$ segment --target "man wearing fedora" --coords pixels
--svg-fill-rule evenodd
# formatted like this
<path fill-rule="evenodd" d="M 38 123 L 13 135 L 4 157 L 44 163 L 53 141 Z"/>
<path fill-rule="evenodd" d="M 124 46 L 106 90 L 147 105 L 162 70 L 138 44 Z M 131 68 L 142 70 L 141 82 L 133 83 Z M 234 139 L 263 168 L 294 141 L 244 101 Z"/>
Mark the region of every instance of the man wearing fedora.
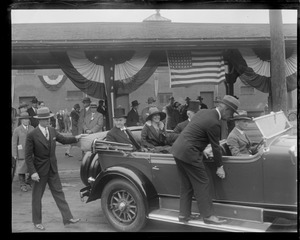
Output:
<path fill-rule="evenodd" d="M 152 97 L 149 97 L 147 101 L 148 105 L 148 106 L 143 109 L 141 113 L 141 117 L 143 125 L 146 121 L 146 117 L 147 118 L 149 113 L 149 109 L 150 107 L 154 107 L 155 105 L 156 100 Z"/>
<path fill-rule="evenodd" d="M 221 148 L 219 144 L 221 129 L 221 119 L 227 120 L 236 112 L 240 104 L 237 99 L 226 94 L 215 109 L 202 109 L 197 112 L 173 144 L 171 151 L 174 157 L 176 163 L 181 184 L 180 189 L 180 204 L 179 221 L 186 222 L 192 219 L 197 219 L 200 217 L 196 215 L 191 215 L 191 206 L 193 194 L 195 196 L 200 214 L 203 218 L 204 223 L 209 224 L 223 224 L 227 220 L 223 220 L 214 215 L 214 211 L 212 201 L 209 190 L 209 180 L 203 161 L 203 155 L 206 147 L 210 142 L 217 167 L 216 173 L 221 179 L 225 178 L 225 172 L 223 168 Z"/>
<path fill-rule="evenodd" d="M 203 103 L 203 97 L 199 96 L 198 95 L 197 99 L 200 103 L 200 109 L 208 109 L 207 105 Z"/>
<path fill-rule="evenodd" d="M 245 155 L 249 156 L 249 154 L 256 154 L 253 152 L 254 148 L 252 148 L 253 143 L 252 143 L 247 135 L 244 131 L 247 127 L 249 122 L 253 120 L 251 118 L 247 116 L 247 112 L 243 111 L 238 114 L 235 114 L 232 119 L 234 121 L 235 125 L 235 126 L 227 138 L 227 144 L 231 152 L 232 156 L 240 156 Z"/>
<path fill-rule="evenodd" d="M 27 135 L 25 147 L 25 159 L 31 179 L 34 181 L 32 191 L 32 220 L 35 228 L 39 230 L 46 230 L 42 223 L 42 197 L 47 183 L 54 199 L 62 215 L 64 225 L 76 223 L 81 219 L 74 219 L 67 202 L 66 202 L 58 172 L 56 154 L 55 156 L 56 141 L 62 144 L 69 144 L 77 142 L 83 136 L 82 134 L 75 136 L 67 137 L 58 133 L 54 128 L 50 127 L 50 117 L 53 115 L 46 106 L 37 110 L 37 115 L 33 117 L 39 121 L 38 126 Z"/>
<path fill-rule="evenodd" d="M 98 107 L 96 102 L 92 102 L 90 105 L 90 113 L 87 113 L 84 119 L 83 125 L 83 129 L 84 133 L 90 134 L 102 131 L 103 123 L 103 116 L 101 113 L 97 112 L 97 107 Z"/>
<path fill-rule="evenodd" d="M 28 172 L 27 166 L 25 160 L 25 142 L 27 134 L 33 130 L 34 129 L 30 124 L 29 126 L 30 117 L 28 113 L 26 112 L 22 112 L 19 117 L 18 117 L 21 123 L 17 128 L 15 128 L 13 133 L 12 140 L 12 156 L 16 161 L 16 173 L 18 174 L 20 185 L 20 189 L 25 192 L 29 189 L 27 185 L 31 186 L 31 180 L 27 181 L 26 176 Z"/>
<path fill-rule="evenodd" d="M 139 120 L 138 107 L 140 103 L 139 104 L 137 100 L 135 100 L 131 102 L 131 106 L 132 106 L 131 110 L 128 112 L 127 116 L 126 125 L 127 127 L 134 126 L 138 126 L 140 125 Z"/>
<path fill-rule="evenodd" d="M 80 111 L 78 125 L 78 132 L 79 134 L 84 133 L 83 126 L 83 124 L 85 116 L 91 112 L 90 107 L 90 105 L 91 101 L 89 97 L 85 97 L 82 101 L 83 105 L 83 107 Z"/>
<path fill-rule="evenodd" d="M 32 101 L 31 99 L 32 105 L 29 109 L 28 107 L 27 111 L 28 113 L 31 118 L 30 121 L 31 124 L 34 128 L 38 126 L 38 120 L 35 118 L 33 117 L 37 115 L 38 106 L 38 102 L 39 102 L 37 98 L 35 97 L 33 97 Z"/>
<path fill-rule="evenodd" d="M 188 97 L 185 98 L 186 103 L 181 107 L 180 112 L 182 120 L 183 121 L 187 120 L 188 119 L 187 110 L 188 107 L 191 99 Z"/>
<path fill-rule="evenodd" d="M 121 143 L 134 145 L 133 146 L 135 151 L 136 150 L 143 150 L 139 144 L 136 141 L 133 136 L 133 135 L 130 130 L 125 127 L 126 120 L 127 116 L 125 113 L 125 109 L 120 107 L 115 109 L 114 110 L 114 117 L 113 115 L 114 127 L 110 130 L 109 130 L 106 136 L 106 140 L 108 141 Z"/>
<path fill-rule="evenodd" d="M 174 133 L 180 134 L 183 130 L 188 124 L 196 113 L 199 111 L 200 103 L 199 101 L 190 101 L 187 109 L 187 113 L 188 119 L 176 125 L 176 127 L 174 129 Z"/>

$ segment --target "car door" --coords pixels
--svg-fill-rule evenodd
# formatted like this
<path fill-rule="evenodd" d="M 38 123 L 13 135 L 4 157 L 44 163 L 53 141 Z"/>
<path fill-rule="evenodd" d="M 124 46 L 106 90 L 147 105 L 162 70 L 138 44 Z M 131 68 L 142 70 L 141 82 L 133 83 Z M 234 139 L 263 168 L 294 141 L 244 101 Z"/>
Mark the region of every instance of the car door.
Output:
<path fill-rule="evenodd" d="M 180 184 L 180 182 L 178 178 L 177 166 L 172 154 L 166 154 L 152 153 L 150 157 L 151 164 L 152 168 L 152 171 L 153 183 L 158 194 L 160 195 L 179 196 Z"/>
<path fill-rule="evenodd" d="M 205 160 L 205 164 L 210 180 L 213 197 L 215 200 L 235 202 L 254 202 L 256 203 L 263 202 L 263 175 L 261 154 L 257 154 L 251 157 L 249 156 L 242 157 L 236 156 L 223 156 L 223 164 L 226 176 L 225 179 L 220 179 L 216 174 L 217 169 L 215 163 L 212 161 Z"/>

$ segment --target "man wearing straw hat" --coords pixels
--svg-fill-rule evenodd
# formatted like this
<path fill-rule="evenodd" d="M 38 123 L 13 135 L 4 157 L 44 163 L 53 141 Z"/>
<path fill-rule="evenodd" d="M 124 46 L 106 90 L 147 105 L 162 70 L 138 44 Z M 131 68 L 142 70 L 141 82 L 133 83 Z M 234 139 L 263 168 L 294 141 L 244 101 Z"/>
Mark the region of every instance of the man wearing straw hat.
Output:
<path fill-rule="evenodd" d="M 222 224 L 226 222 L 226 220 L 222 220 L 215 216 L 211 196 L 209 192 L 209 180 L 203 161 L 204 150 L 209 143 L 211 144 L 214 157 L 217 167 L 216 173 L 221 179 L 225 178 L 225 172 L 223 168 L 221 148 L 219 144 L 221 129 L 221 119 L 226 120 L 232 117 L 233 113 L 236 112 L 240 103 L 237 99 L 229 95 L 225 95 L 222 101 L 219 102 L 216 109 L 202 109 L 198 111 L 178 137 L 172 147 L 171 152 L 173 155 L 176 163 L 181 184 L 180 189 L 180 203 L 179 222 L 187 222 L 193 219 L 199 219 L 200 216 L 191 214 L 192 199 L 193 195 L 195 196 L 200 214 L 203 218 L 204 223 L 209 224 Z"/>
<path fill-rule="evenodd" d="M 60 142 L 62 144 L 71 144 L 79 141 L 79 139 L 84 135 L 82 134 L 76 136 L 66 137 L 58 133 L 54 128 L 50 127 L 50 119 L 53 115 L 46 106 L 37 110 L 37 114 L 35 117 L 39 123 L 37 127 L 27 135 L 25 147 L 25 159 L 31 179 L 34 181 L 32 191 L 32 220 L 35 228 L 39 230 L 46 230 L 42 223 L 42 198 L 47 182 L 53 197 L 62 215 L 64 225 L 75 223 L 81 220 L 74 218 L 65 199 L 65 196 L 63 192 L 57 166 L 57 160 L 55 155 L 56 141 Z"/>
<path fill-rule="evenodd" d="M 247 111 L 242 111 L 244 112 L 240 112 L 240 114 L 235 114 L 232 119 L 236 125 L 230 133 L 227 139 L 227 144 L 231 152 L 232 156 L 240 156 L 245 155 L 249 156 L 249 154 L 256 154 L 252 151 L 255 150 L 250 147 L 253 145 L 244 130 L 247 129 L 248 123 L 253 120 L 251 118 L 247 116 Z"/>
<path fill-rule="evenodd" d="M 14 130 L 12 138 L 12 156 L 16 161 L 16 174 L 17 172 L 19 178 L 20 186 L 21 191 L 27 192 L 28 189 L 27 182 L 29 186 L 31 184 L 30 180 L 26 182 L 26 176 L 28 172 L 27 166 L 25 160 L 25 143 L 27 134 L 33 130 L 35 128 L 30 125 L 29 126 L 30 119 L 29 121 L 30 117 L 27 112 L 22 112 L 19 117 L 18 117 L 20 121 L 20 125 Z"/>

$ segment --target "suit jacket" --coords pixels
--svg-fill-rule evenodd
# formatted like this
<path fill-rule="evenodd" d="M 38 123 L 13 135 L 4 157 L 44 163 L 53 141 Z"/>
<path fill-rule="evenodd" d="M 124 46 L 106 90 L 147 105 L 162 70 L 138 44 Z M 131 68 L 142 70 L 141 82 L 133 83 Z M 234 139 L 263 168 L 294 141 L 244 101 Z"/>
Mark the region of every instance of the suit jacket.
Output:
<path fill-rule="evenodd" d="M 56 141 L 62 144 L 67 144 L 76 143 L 77 141 L 75 137 L 66 137 L 58 133 L 54 128 L 50 127 L 48 128 L 49 134 L 49 142 L 46 138 L 38 126 L 34 130 L 27 134 L 26 142 L 25 147 L 25 159 L 28 169 L 30 175 L 36 172 L 41 176 L 47 175 L 51 168 L 55 173 L 58 171 L 57 166 L 57 161 L 55 153 L 56 145 Z"/>
<path fill-rule="evenodd" d="M 22 124 L 14 130 L 12 138 L 12 156 L 17 156 L 19 160 L 20 159 L 25 159 L 25 146 L 26 138 L 27 134 L 33 130 L 34 128 L 33 126 L 29 125 L 27 130 L 26 131 Z"/>
<path fill-rule="evenodd" d="M 178 137 L 174 143 L 172 147 L 171 152 L 176 158 L 187 163 L 198 166 L 202 160 L 201 155 L 203 151 L 209 143 L 211 144 L 214 157 L 214 159 L 218 167 L 222 165 L 222 158 L 221 149 L 219 143 L 220 139 L 221 125 L 219 118 L 218 112 L 214 109 L 204 109 L 198 111 L 191 120 L 189 124 L 185 128 Z"/>
<path fill-rule="evenodd" d="M 190 121 L 188 120 L 186 120 L 182 122 L 177 124 L 175 128 L 174 129 L 174 133 L 178 133 L 177 134 L 181 133 L 188 124 Z"/>
<path fill-rule="evenodd" d="M 246 134 L 241 134 L 237 128 L 235 127 L 230 133 L 227 139 L 227 144 L 233 156 L 236 156 L 244 154 L 250 155 L 249 154 L 248 148 L 249 150 L 251 146 L 251 142 L 250 140 Z"/>
<path fill-rule="evenodd" d="M 31 115 L 30 122 L 31 124 L 34 128 L 38 126 L 39 122 L 38 119 L 34 118 L 35 117 L 32 117 L 37 115 L 31 106 L 28 110 L 27 108 L 27 111 L 29 115 L 30 117 Z"/>
<path fill-rule="evenodd" d="M 83 124 L 83 131 L 86 132 L 86 130 L 91 130 L 93 134 L 94 133 L 101 131 L 102 131 L 103 123 L 103 115 L 101 113 L 97 112 L 95 112 L 93 118 L 92 117 L 92 111 L 85 116 Z"/>
<path fill-rule="evenodd" d="M 78 134 L 80 134 L 84 133 L 83 127 L 84 119 L 87 114 L 91 113 L 91 108 L 87 109 L 89 110 L 87 112 L 85 108 L 81 109 L 80 111 L 78 123 Z"/>
<path fill-rule="evenodd" d="M 114 127 L 110 130 L 109 130 L 106 136 L 106 140 L 109 141 L 121 143 L 128 144 L 133 144 L 124 131 L 123 131 L 116 127 Z M 130 131 L 129 129 L 126 130 Z"/>
<path fill-rule="evenodd" d="M 139 115 L 137 111 L 136 111 L 132 108 L 128 113 L 127 117 L 126 124 L 127 127 L 134 126 L 138 126 L 139 120 Z"/>

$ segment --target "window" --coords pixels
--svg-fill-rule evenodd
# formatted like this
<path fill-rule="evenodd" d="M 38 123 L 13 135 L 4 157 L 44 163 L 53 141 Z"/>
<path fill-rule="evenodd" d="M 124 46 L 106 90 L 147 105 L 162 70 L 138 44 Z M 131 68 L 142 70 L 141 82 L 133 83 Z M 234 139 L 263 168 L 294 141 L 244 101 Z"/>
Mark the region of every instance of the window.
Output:
<path fill-rule="evenodd" d="M 81 100 L 83 97 L 83 92 L 79 90 L 75 90 L 71 91 L 67 91 L 67 99 L 65 100 Z"/>
<path fill-rule="evenodd" d="M 158 100 L 160 105 L 163 106 L 168 104 L 169 102 L 169 98 L 174 94 L 170 93 L 158 93 Z"/>
<path fill-rule="evenodd" d="M 241 86 L 240 90 L 240 94 L 243 95 L 252 95 L 256 94 L 254 92 L 254 88 L 250 86 Z"/>

